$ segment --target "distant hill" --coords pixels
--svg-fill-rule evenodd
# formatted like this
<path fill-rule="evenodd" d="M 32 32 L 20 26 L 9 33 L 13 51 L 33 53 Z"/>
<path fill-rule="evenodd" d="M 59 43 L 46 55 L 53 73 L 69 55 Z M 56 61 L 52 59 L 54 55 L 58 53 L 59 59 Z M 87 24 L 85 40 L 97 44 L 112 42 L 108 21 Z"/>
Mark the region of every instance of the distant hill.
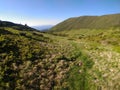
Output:
<path fill-rule="evenodd" d="M 51 29 L 49 28 L 53 27 L 53 25 L 41 25 L 37 26 L 32 26 L 32 27 L 41 31 Z"/>
<path fill-rule="evenodd" d="M 53 31 L 57 31 L 55 30 L 59 31 L 64 30 L 79 29 L 103 29 L 113 27 L 120 27 L 120 14 L 109 14 L 111 15 L 96 16 L 83 16 L 70 18 L 58 24 L 52 28 L 50 29 Z"/>
<path fill-rule="evenodd" d="M 0 27 L 9 27 L 19 30 L 34 30 L 36 29 L 29 27 L 26 23 L 25 25 L 13 23 L 14 22 L 5 21 L 1 21 L 0 19 Z"/>

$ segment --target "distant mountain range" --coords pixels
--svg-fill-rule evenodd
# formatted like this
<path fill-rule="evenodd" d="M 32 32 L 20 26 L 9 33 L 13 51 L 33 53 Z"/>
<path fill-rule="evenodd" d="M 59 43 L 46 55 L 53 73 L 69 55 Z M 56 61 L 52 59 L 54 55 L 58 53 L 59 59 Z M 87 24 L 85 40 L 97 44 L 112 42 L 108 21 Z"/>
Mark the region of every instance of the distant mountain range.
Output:
<path fill-rule="evenodd" d="M 96 16 L 83 16 L 70 18 L 62 22 L 51 28 L 52 31 L 60 31 L 65 30 L 80 29 L 104 29 L 112 27 L 120 27 L 120 14 L 108 14 L 110 15 Z"/>
<path fill-rule="evenodd" d="M 26 30 L 26 29 L 30 30 L 28 29 L 32 30 L 36 30 L 36 29 L 41 31 L 45 30 L 56 31 L 71 30 L 84 29 L 104 29 L 109 28 L 120 27 L 120 14 L 108 14 L 110 15 L 96 16 L 83 16 L 70 18 L 54 26 L 52 25 L 45 25 L 35 26 L 29 27 L 29 26 L 25 24 L 25 25 L 20 24 L 16 24 L 8 21 L 1 21 L 0 19 L 0 26 L 5 27 L 13 27 L 15 29 Z"/>
<path fill-rule="evenodd" d="M 53 27 L 53 25 L 42 25 L 38 26 L 32 26 L 32 27 L 41 31 L 51 29 L 49 28 Z"/>

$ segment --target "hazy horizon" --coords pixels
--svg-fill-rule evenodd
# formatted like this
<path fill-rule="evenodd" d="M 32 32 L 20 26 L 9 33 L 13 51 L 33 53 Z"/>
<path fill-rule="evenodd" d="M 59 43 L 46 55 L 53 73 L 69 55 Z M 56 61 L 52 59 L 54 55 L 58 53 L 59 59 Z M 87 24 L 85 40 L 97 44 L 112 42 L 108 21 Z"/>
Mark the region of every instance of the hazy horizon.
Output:
<path fill-rule="evenodd" d="M 120 1 L 118 0 L 83 0 L 34 0 L 28 1 L 30 0 L 0 0 L 0 20 L 7 21 L 11 21 L 16 23 L 27 24 L 30 26 L 51 25 L 55 25 L 60 22 L 66 19 L 71 17 L 75 17 L 87 15 L 100 15 L 111 14 L 120 13 Z"/>

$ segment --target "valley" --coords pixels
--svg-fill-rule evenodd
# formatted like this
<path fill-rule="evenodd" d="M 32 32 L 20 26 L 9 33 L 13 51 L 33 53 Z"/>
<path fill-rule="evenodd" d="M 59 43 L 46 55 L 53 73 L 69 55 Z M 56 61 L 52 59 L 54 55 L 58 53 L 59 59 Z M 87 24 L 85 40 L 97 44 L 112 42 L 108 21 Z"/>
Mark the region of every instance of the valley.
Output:
<path fill-rule="evenodd" d="M 60 30 L 57 25 L 46 32 L 42 32 L 32 28 L 26 25 L 16 24 L 8 22 L 2 22 L 1 20 L 0 25 L 0 90 L 119 90 L 120 88 L 120 41 L 120 30 L 118 21 L 111 25 L 116 25 L 108 28 L 81 28 L 77 29 L 73 26 L 71 29 L 65 28 L 67 24 L 61 24 Z M 115 22 L 115 17 L 109 21 L 114 20 Z M 118 14 L 117 17 L 118 19 Z M 85 24 L 85 25 L 90 26 Z"/>

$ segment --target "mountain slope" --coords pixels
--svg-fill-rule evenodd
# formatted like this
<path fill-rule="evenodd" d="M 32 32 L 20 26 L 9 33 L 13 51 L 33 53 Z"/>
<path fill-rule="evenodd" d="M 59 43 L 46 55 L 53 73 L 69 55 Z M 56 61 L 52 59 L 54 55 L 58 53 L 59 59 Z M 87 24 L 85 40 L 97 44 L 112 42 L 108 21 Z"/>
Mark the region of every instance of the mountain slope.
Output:
<path fill-rule="evenodd" d="M 104 29 L 112 27 L 120 27 L 120 14 L 113 14 L 109 15 L 97 16 L 84 16 L 72 18 L 70 18 L 60 23 L 52 28 L 51 27 L 51 31 L 58 31 L 65 30 L 80 29 Z"/>
<path fill-rule="evenodd" d="M 46 33 L 42 33 L 38 31 L 31 29 L 15 29 L 14 27 L 10 26 L 0 26 L 0 90 L 120 90 L 120 82 L 119 84 L 120 78 L 120 41 L 120 29 L 118 28 L 106 29 L 106 33 L 104 29 L 98 29 L 100 30 L 93 29 L 91 30 L 89 29 L 73 30 L 58 32 L 60 36 L 54 35 L 56 36 Z M 64 34 L 68 34 L 65 37 Z M 20 28 L 19 26 L 16 27 Z"/>

